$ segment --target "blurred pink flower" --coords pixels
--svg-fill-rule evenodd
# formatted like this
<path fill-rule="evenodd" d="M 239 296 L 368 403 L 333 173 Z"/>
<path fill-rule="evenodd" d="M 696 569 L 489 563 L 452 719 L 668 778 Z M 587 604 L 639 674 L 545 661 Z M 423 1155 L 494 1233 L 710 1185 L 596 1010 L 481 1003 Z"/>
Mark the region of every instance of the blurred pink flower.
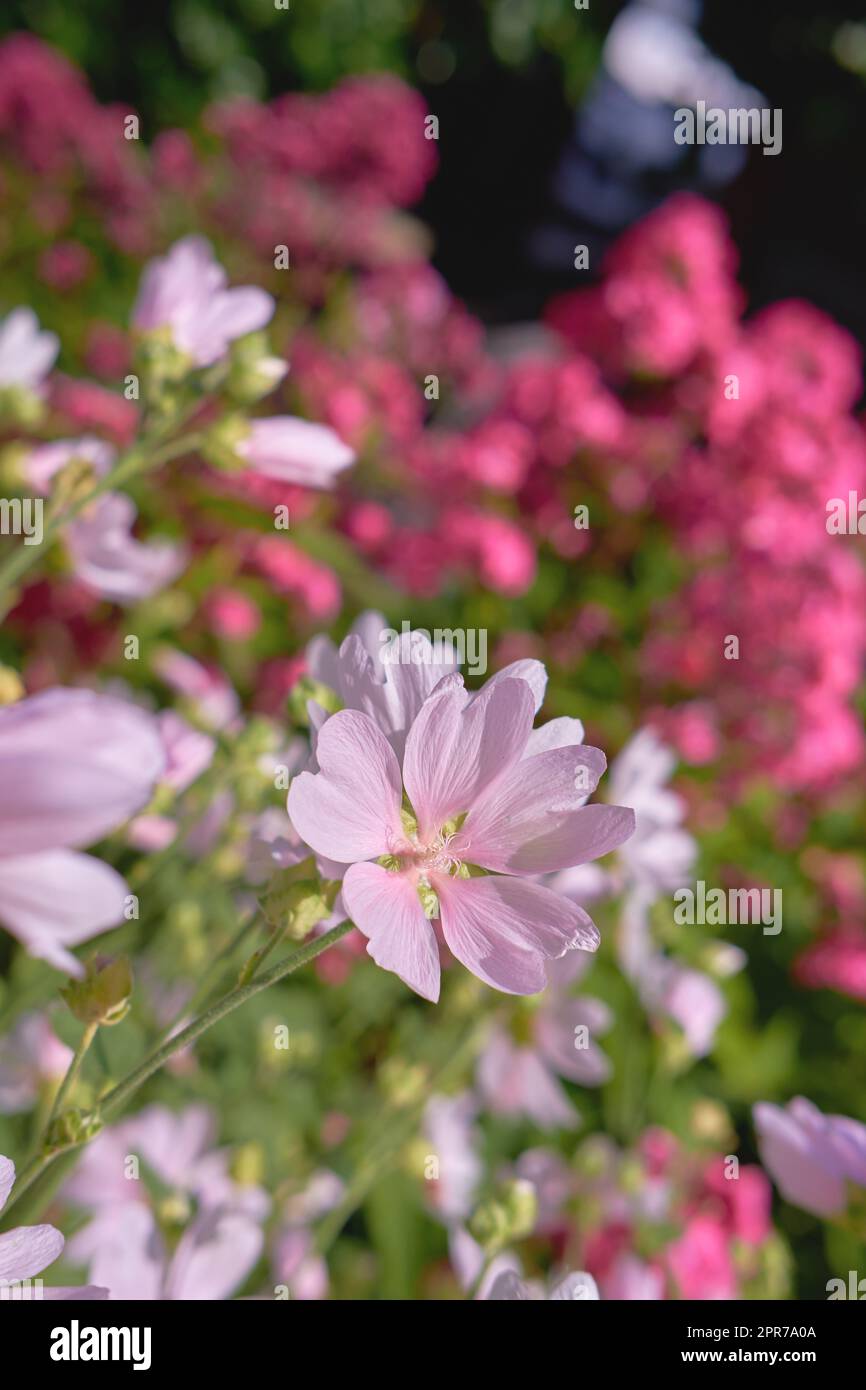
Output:
<path fill-rule="evenodd" d="M 261 624 L 261 613 L 257 605 L 241 591 L 233 589 L 217 589 L 209 594 L 206 602 L 208 617 L 217 635 L 228 640 L 239 641 L 249 640 L 258 630 Z"/>
<path fill-rule="evenodd" d="M 513 1271 L 505 1271 L 496 1278 L 487 1296 L 488 1301 L 559 1301 L 563 1300 L 598 1301 L 600 1297 L 596 1283 L 590 1274 L 583 1272 L 572 1272 L 551 1286 L 550 1291 L 546 1292 L 543 1287 L 532 1281 L 524 1281 Z"/>
<path fill-rule="evenodd" d="M 248 421 L 248 432 L 236 447 L 236 451 L 256 473 L 281 481 L 317 488 L 330 488 L 339 474 L 354 462 L 355 454 L 334 431 L 326 426 L 291 416 L 275 416 Z"/>
<path fill-rule="evenodd" d="M 103 1131 L 85 1151 L 65 1190 L 67 1198 L 94 1213 L 91 1221 L 69 1242 L 70 1257 L 89 1266 L 91 1277 L 108 1282 L 112 1299 L 157 1300 L 219 1300 L 227 1298 L 249 1274 L 265 1246 L 261 1225 L 270 1201 L 260 1188 L 239 1186 L 230 1176 L 227 1153 L 213 1149 L 214 1117 L 205 1105 L 191 1105 L 177 1114 L 154 1104 L 127 1121 Z M 159 1223 L 159 1201 L 150 1195 L 146 1171 L 152 1171 L 167 1194 L 175 1223 L 184 1228 L 174 1249 L 167 1247 Z"/>
<path fill-rule="evenodd" d="M 55 334 L 41 330 L 36 316 L 30 308 L 21 307 L 10 312 L 0 324 L 0 389 L 17 386 L 38 394 L 59 352 L 59 340 Z"/>
<path fill-rule="evenodd" d="M 21 1016 L 9 1034 L 0 1039 L 0 1113 L 10 1114 L 28 1110 L 36 1101 L 43 1086 L 57 1083 L 65 1073 L 74 1054 L 55 1035 L 45 1014 L 27 1013 Z"/>
<path fill-rule="evenodd" d="M 76 852 L 79 846 L 104 837 L 149 801 L 166 763 L 154 718 L 132 704 L 90 691 L 57 688 L 0 709 L 0 918 L 31 954 L 77 976 L 82 968 L 69 949 L 122 920 L 127 886 L 114 869 L 96 859 Z"/>
<path fill-rule="evenodd" d="M 606 1005 L 596 998 L 571 996 L 566 989 L 572 959 L 581 959 L 570 954 L 548 965 L 549 984 L 535 1009 L 514 1021 L 518 1037 L 510 1037 L 502 1028 L 494 1030 L 478 1062 L 477 1083 L 486 1103 L 494 1113 L 527 1117 L 542 1128 L 576 1127 L 580 1116 L 556 1077 L 564 1077 L 579 1085 L 593 1087 L 605 1083 L 611 1072 L 610 1063 L 595 1040 L 611 1027 L 612 1016 Z"/>
<path fill-rule="evenodd" d="M 763 1101 L 754 1107 L 754 1119 L 762 1161 L 786 1200 L 820 1217 L 839 1215 L 845 1211 L 849 1198 L 846 1183 L 866 1188 L 866 1125 L 841 1115 L 825 1115 L 808 1100 L 797 1096 L 784 1109 Z"/>
<path fill-rule="evenodd" d="M 205 666 L 187 654 L 171 648 L 163 648 L 155 654 L 154 667 L 157 675 L 176 692 L 189 700 L 198 719 L 209 728 L 220 730 L 230 727 L 237 717 L 240 706 L 239 697 L 222 672 Z"/>
<path fill-rule="evenodd" d="M 274 314 L 274 299 L 259 287 L 227 288 L 227 275 L 215 258 L 209 242 L 200 236 L 187 236 L 174 244 L 164 257 L 153 260 L 145 269 L 132 316 L 133 326 L 141 332 L 169 328 L 176 347 L 189 356 L 197 367 L 211 366 L 224 355 L 233 340 L 264 327 Z"/>
<path fill-rule="evenodd" d="M 121 605 L 132 604 L 151 597 L 170 584 L 181 574 L 187 563 L 187 552 L 183 546 L 169 541 L 139 542 L 131 533 L 137 510 L 130 498 L 124 493 L 109 492 L 102 495 L 65 529 L 66 542 L 76 575 L 85 585 L 104 598 Z"/>
<path fill-rule="evenodd" d="M 710 1217 L 699 1214 L 689 1221 L 683 1234 L 666 1249 L 666 1263 L 678 1287 L 681 1299 L 727 1301 L 738 1298 L 736 1276 L 727 1234 L 722 1224 Z"/>

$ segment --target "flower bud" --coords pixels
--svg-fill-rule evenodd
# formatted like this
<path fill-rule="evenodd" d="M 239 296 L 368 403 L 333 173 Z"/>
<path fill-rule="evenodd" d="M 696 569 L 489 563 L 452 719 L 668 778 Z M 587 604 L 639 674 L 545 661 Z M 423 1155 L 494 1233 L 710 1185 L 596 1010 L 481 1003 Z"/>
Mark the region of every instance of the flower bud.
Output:
<path fill-rule="evenodd" d="M 110 1026 L 120 1022 L 128 1012 L 133 982 L 130 962 L 126 956 L 111 958 L 96 955 L 87 962 L 84 978 L 73 980 L 60 991 L 72 1013 L 78 1020 L 87 1025 L 95 1024 Z"/>

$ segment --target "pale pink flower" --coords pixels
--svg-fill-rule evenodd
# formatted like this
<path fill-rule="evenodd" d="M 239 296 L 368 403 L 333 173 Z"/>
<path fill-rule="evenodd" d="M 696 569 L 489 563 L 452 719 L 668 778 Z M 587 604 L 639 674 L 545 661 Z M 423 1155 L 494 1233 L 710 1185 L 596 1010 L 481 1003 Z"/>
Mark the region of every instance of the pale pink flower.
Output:
<path fill-rule="evenodd" d="M 97 479 L 103 476 L 110 470 L 116 456 L 116 450 L 108 443 L 95 435 L 85 435 L 78 438 L 55 440 L 31 450 L 24 461 L 24 470 L 29 484 L 42 494 L 48 494 L 56 474 L 74 459 L 88 463 Z"/>
<path fill-rule="evenodd" d="M 66 528 L 66 542 L 76 575 L 89 588 L 102 597 L 119 604 L 130 604 L 149 598 L 173 582 L 185 568 L 187 557 L 184 547 L 169 541 L 140 542 L 131 533 L 137 510 L 130 498 L 123 493 L 109 492 L 99 498 Z"/>
<path fill-rule="evenodd" d="M 188 236 L 175 243 L 165 256 L 151 261 L 144 272 L 132 317 L 134 328 L 145 331 L 169 328 L 175 346 L 190 357 L 197 367 L 208 367 L 223 357 L 232 341 L 264 327 L 274 315 L 274 299 L 259 287 L 227 288 L 227 273 L 214 257 L 211 245 L 202 237 Z"/>
<path fill-rule="evenodd" d="M 0 388 L 17 387 L 39 394 L 58 354 L 59 340 L 55 334 L 41 330 L 36 316 L 30 308 L 20 307 L 10 312 L 0 323 Z"/>
<path fill-rule="evenodd" d="M 176 693 L 190 700 L 197 718 L 209 728 L 220 730 L 230 727 L 236 719 L 240 708 L 239 696 L 221 671 L 204 666 L 194 658 L 176 649 L 163 648 L 155 655 L 154 666 L 157 673 Z"/>
<path fill-rule="evenodd" d="M 91 1276 L 109 1284 L 112 1298 L 142 1300 L 219 1300 L 227 1298 L 243 1282 L 256 1263 L 265 1245 L 261 1225 L 270 1201 L 259 1187 L 241 1187 L 231 1179 L 227 1153 L 212 1149 L 214 1120 L 208 1108 L 194 1104 L 178 1114 L 154 1104 L 123 1124 L 103 1131 L 87 1149 L 65 1192 L 72 1201 L 93 1211 L 93 1219 L 70 1241 L 70 1257 L 88 1265 Z M 175 1248 L 168 1250 L 147 1185 L 147 1170 L 156 1175 L 176 1216 L 185 1227 Z M 135 1176 L 129 1158 L 140 1159 L 140 1175 Z"/>
<path fill-rule="evenodd" d="M 531 731 L 538 700 L 528 681 L 510 676 L 495 677 L 473 698 L 465 690 L 460 676 L 446 675 L 422 706 L 408 733 L 402 767 L 384 734 L 367 714 L 342 709 L 322 724 L 317 741 L 318 773 L 304 772 L 292 782 L 287 804 L 295 829 L 316 852 L 348 867 L 343 880 L 343 901 L 352 920 L 368 938 L 368 952 L 379 965 L 394 972 L 426 999 L 439 999 L 440 965 L 437 937 L 426 911 L 438 914 L 442 934 L 452 954 L 485 982 L 508 993 L 531 994 L 545 988 L 545 963 L 572 949 L 595 950 L 599 934 L 584 910 L 533 881 L 538 875 L 603 855 L 623 842 L 633 830 L 634 813 L 624 808 L 582 804 L 605 769 L 604 755 L 598 750 L 557 740 L 548 727 Z M 574 790 L 578 766 L 586 772 L 581 793 Z M 413 814 L 401 815 L 404 786 Z M 473 876 L 472 865 L 489 872 Z"/>
<path fill-rule="evenodd" d="M 475 1123 L 477 1107 L 472 1095 L 466 1092 L 455 1096 L 435 1095 L 427 1103 L 423 1120 L 424 1135 L 431 1148 L 430 1158 L 435 1158 L 437 1167 L 435 1178 L 425 1171 L 425 1186 L 431 1194 L 431 1204 L 446 1226 L 465 1220 L 470 1213 L 483 1172 L 483 1164 L 479 1155 L 480 1135 Z"/>
<path fill-rule="evenodd" d="M 630 1252 L 625 1252 L 617 1257 L 605 1278 L 600 1281 L 605 1301 L 659 1301 L 665 1298 L 665 1278 L 662 1270 L 646 1262 Z"/>
<path fill-rule="evenodd" d="M 455 671 L 458 663 L 453 647 L 445 642 L 434 643 L 422 632 L 394 633 L 380 613 L 368 610 L 358 618 L 338 650 L 329 637 L 318 635 L 307 645 L 306 654 L 308 673 L 318 682 L 332 689 L 346 708 L 359 710 L 369 715 L 388 739 L 398 756 L 402 756 L 407 732 L 426 699 L 444 676 Z M 325 710 L 313 705 L 316 722 L 320 724 L 325 716 Z"/>
<path fill-rule="evenodd" d="M 0 709 L 0 919 L 32 954 L 67 972 L 81 974 L 81 966 L 68 949 L 121 921 L 128 888 L 116 871 L 95 858 L 77 852 L 78 847 L 103 838 L 149 801 L 164 768 L 164 753 L 153 716 L 129 703 L 90 691 L 56 688 Z"/>
<path fill-rule="evenodd" d="M 28 1110 L 35 1103 L 43 1086 L 58 1082 L 66 1072 L 74 1054 L 56 1037 L 46 1015 L 37 1013 L 26 1013 L 19 1018 L 10 1033 L 0 1041 L 0 1113 L 11 1114 Z"/>
<path fill-rule="evenodd" d="M 765 1102 L 754 1106 L 754 1118 L 762 1161 L 786 1200 L 818 1216 L 827 1217 L 844 1213 L 849 1203 L 847 1184 L 866 1189 L 866 1125 L 844 1116 L 824 1114 L 807 1099 L 796 1097 L 784 1109 Z"/>
<path fill-rule="evenodd" d="M 479 1088 L 492 1112 L 514 1116 L 526 1116 L 542 1128 L 574 1128 L 580 1116 L 557 1078 L 561 1076 L 583 1086 L 599 1086 L 609 1078 L 611 1066 L 595 1039 L 610 1029 L 611 1014 L 604 1002 L 588 997 L 573 997 L 567 992 L 568 970 L 572 960 L 590 959 L 579 952 L 548 964 L 549 987 L 533 1010 L 518 1021 L 524 1039 L 517 1041 L 500 1028 L 494 1031 L 479 1061 L 477 1076 Z"/>
<path fill-rule="evenodd" d="M 248 421 L 248 433 L 235 447 L 238 455 L 258 474 L 280 481 L 321 489 L 331 488 L 340 473 L 355 461 L 355 452 L 329 427 L 291 416 L 274 416 Z"/>
<path fill-rule="evenodd" d="M 291 1297 L 300 1301 L 318 1301 L 327 1298 L 329 1288 L 327 1261 L 315 1250 L 312 1226 L 317 1220 L 338 1205 L 345 1192 L 345 1186 L 341 1179 L 331 1171 L 323 1169 L 313 1173 L 304 1191 L 290 1198 L 284 1209 L 284 1222 L 276 1236 L 272 1260 L 272 1273 L 278 1284 L 287 1286 Z"/>
<path fill-rule="evenodd" d="M 599 1301 L 600 1295 L 595 1281 L 591 1275 L 585 1272 L 571 1272 L 546 1291 L 543 1286 L 534 1281 L 524 1281 L 514 1272 L 508 1271 L 499 1275 L 487 1296 L 488 1301 L 557 1301 L 566 1300 Z"/>
<path fill-rule="evenodd" d="M 23 1286 L 20 1291 L 22 1298 L 61 1301 L 83 1301 L 104 1300 L 110 1295 L 107 1288 L 94 1286 L 31 1288 L 27 1282 L 38 1276 L 59 1257 L 64 1248 L 65 1240 L 60 1231 L 48 1224 L 32 1227 L 16 1227 L 0 1235 L 0 1287 L 19 1284 Z M 15 1181 L 15 1165 L 7 1158 L 0 1154 L 0 1211 L 4 1207 Z"/>
<path fill-rule="evenodd" d="M 649 1012 L 665 1014 L 676 1022 L 681 1029 L 690 1054 L 696 1058 L 704 1057 L 712 1048 L 718 1027 L 727 1014 L 727 1002 L 717 983 L 706 973 L 683 965 L 658 953 L 649 959 L 638 981 L 642 1001 Z"/>
<path fill-rule="evenodd" d="M 161 781 L 179 795 L 209 767 L 216 749 L 216 741 L 209 735 L 196 729 L 173 710 L 165 710 L 156 717 L 166 757 L 166 767 Z M 150 814 L 135 818 L 129 828 L 129 841 L 137 848 L 148 853 L 162 850 L 175 839 L 176 823 L 170 816 Z"/>

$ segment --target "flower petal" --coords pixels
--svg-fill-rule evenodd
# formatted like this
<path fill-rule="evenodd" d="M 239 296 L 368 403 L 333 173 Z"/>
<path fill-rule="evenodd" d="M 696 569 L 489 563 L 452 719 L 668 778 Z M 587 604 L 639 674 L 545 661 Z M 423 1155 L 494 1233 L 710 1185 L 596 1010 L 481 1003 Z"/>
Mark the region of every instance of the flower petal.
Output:
<path fill-rule="evenodd" d="M 303 772 L 291 782 L 288 799 L 289 816 L 297 832 L 316 852 L 341 864 L 383 856 L 405 841 L 400 816 L 402 786 L 398 761 L 386 738 L 367 715 L 355 710 L 341 710 L 326 721 L 319 732 L 316 750 L 319 773 Z"/>
<path fill-rule="evenodd" d="M 413 884 L 406 875 L 387 871 L 382 866 L 371 864 L 355 864 L 347 871 L 342 888 L 343 901 L 350 918 L 368 939 L 367 952 L 378 965 L 394 973 L 419 994 L 432 1002 L 437 1002 L 440 988 L 440 967 L 439 952 L 434 930 L 425 915 Z"/>
<path fill-rule="evenodd" d="M 419 834 L 422 840 L 453 816 L 469 811 L 484 791 L 519 759 L 530 732 L 534 713 L 532 690 L 523 679 L 492 682 L 468 703 L 461 676 L 454 674 L 442 679 L 415 719 L 407 737 L 403 773 L 406 789 L 419 821 Z"/>
<path fill-rule="evenodd" d="M 14 1163 L 5 1156 L 0 1155 L 0 1211 L 4 1207 L 10 1192 L 14 1184 L 16 1172 Z"/>
<path fill-rule="evenodd" d="M 594 859 L 621 844 L 634 830 L 634 812 L 627 808 L 582 804 L 595 787 L 607 763 L 601 751 L 584 745 L 571 745 L 519 761 L 469 814 L 453 845 L 454 854 L 490 870 L 518 874 L 539 874 L 563 869 Z"/>
<path fill-rule="evenodd" d="M 0 709 L 0 852 L 9 855 L 59 847 L 78 848 L 101 838 L 146 804 L 165 765 L 165 755 L 156 720 L 149 713 L 126 701 L 88 691 L 56 688 Z"/>
<path fill-rule="evenodd" d="M 545 960 L 559 958 L 569 949 L 597 950 L 599 939 L 597 930 L 583 909 L 538 884 L 497 875 L 465 880 L 438 873 L 430 877 L 439 897 L 443 935 L 454 956 L 483 981 L 506 993 L 535 994 L 546 987 Z"/>
<path fill-rule="evenodd" d="M 43 1225 L 32 1227 L 17 1227 L 0 1236 L 0 1280 L 21 1280 L 31 1278 L 39 1274 L 61 1254 L 65 1243 L 62 1235 L 54 1226 Z"/>
<path fill-rule="evenodd" d="M 31 955 L 75 975 L 81 975 L 81 966 L 66 948 L 76 945 L 122 921 L 128 886 L 115 870 L 94 857 L 65 850 L 52 850 L 41 853 L 0 859 L 0 922 L 25 945 Z"/>
<path fill-rule="evenodd" d="M 264 1244 L 264 1235 L 257 1221 L 244 1212 L 230 1209 L 203 1211 L 184 1233 L 173 1258 L 167 1283 L 166 1298 L 189 1301 L 224 1300 L 244 1281 L 258 1259 Z"/>

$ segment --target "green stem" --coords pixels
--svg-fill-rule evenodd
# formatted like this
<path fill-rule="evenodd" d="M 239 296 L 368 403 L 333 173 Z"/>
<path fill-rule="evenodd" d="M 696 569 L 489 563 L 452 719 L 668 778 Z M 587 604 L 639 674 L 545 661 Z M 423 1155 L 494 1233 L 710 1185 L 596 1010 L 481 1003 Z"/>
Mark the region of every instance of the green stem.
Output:
<path fill-rule="evenodd" d="M 469 1027 L 455 1050 L 433 1074 L 423 1100 L 396 1113 L 389 1124 L 386 1117 L 378 1144 L 373 1145 L 351 1179 L 341 1201 L 321 1222 L 315 1238 L 315 1250 L 322 1255 L 326 1254 L 351 1216 L 363 1202 L 370 1190 L 391 1168 L 400 1150 L 416 1130 L 430 1095 L 445 1084 L 452 1073 L 457 1073 L 473 1057 L 488 1029 L 489 1019 L 485 1018 Z"/>
<path fill-rule="evenodd" d="M 8 1228 L 10 1215 L 22 1197 L 60 1153 L 83 1147 L 98 1130 L 97 1119 L 100 1124 L 114 1118 L 140 1087 L 176 1053 L 190 1045 L 221 1020 L 259 993 L 314 959 L 353 930 L 353 923 L 346 921 L 303 946 L 251 982 L 231 990 L 187 1026 L 156 1049 L 104 1096 L 93 1113 L 82 1118 L 82 1124 L 88 1131 L 88 1136 L 62 1149 L 36 1155 L 20 1174 L 3 1214 L 3 1225 Z"/>
<path fill-rule="evenodd" d="M 53 1125 L 61 1112 L 78 1078 L 83 1062 L 99 1028 L 99 1022 L 91 1022 L 86 1025 L 66 1073 L 54 1099 L 49 1115 L 38 1142 L 38 1149 L 43 1150 Z"/>

